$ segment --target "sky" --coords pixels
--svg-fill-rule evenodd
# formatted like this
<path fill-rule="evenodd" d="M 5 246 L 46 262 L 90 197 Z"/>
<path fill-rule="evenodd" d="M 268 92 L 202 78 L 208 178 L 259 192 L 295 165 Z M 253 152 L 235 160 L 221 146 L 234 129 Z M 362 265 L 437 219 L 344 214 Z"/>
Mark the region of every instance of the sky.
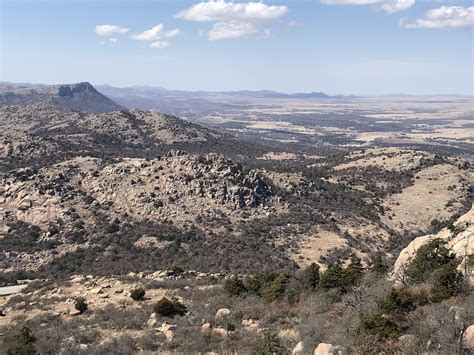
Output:
<path fill-rule="evenodd" d="M 379 95 L 388 94 L 473 94 L 473 50 L 474 2 L 470 0 L 268 0 L 249 2 L 220 0 L 206 1 L 192 0 L 101 0 L 0 0 L 1 11 L 0 73 L 2 81 L 55 84 L 88 81 L 94 84 L 107 84 L 115 86 L 152 85 L 171 89 L 216 91 L 269 89 L 288 93 L 322 91 L 331 94 Z"/>

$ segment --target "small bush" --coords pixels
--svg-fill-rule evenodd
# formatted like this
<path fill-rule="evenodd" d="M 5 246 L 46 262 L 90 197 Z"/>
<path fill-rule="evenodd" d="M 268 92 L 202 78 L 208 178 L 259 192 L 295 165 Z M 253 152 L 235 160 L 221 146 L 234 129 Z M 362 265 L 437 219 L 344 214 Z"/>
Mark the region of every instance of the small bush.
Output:
<path fill-rule="evenodd" d="M 228 332 L 235 331 L 236 329 L 236 327 L 234 323 L 233 322 L 229 322 L 228 321 L 227 326 L 226 328 Z"/>
<path fill-rule="evenodd" d="M 76 299 L 75 302 L 74 306 L 76 310 L 78 310 L 81 314 L 85 312 L 88 308 L 88 305 L 85 299 L 81 297 L 80 297 Z"/>
<path fill-rule="evenodd" d="M 401 288 L 399 289 L 391 289 L 385 298 L 379 301 L 379 308 L 381 312 L 391 314 L 403 314 L 412 311 L 416 308 L 416 295 L 411 292 L 408 288 Z"/>
<path fill-rule="evenodd" d="M 370 270 L 379 276 L 385 276 L 390 268 L 388 266 L 382 258 L 381 255 L 376 255 L 372 258 L 371 263 L 371 268 Z"/>
<path fill-rule="evenodd" d="M 36 339 L 31 332 L 29 328 L 25 326 L 16 333 L 11 336 L 6 338 L 7 355 L 32 355 L 36 354 L 35 343 Z"/>
<path fill-rule="evenodd" d="M 421 289 L 416 295 L 416 301 L 417 305 L 422 306 L 426 305 L 430 303 L 430 296 L 427 290 L 425 289 Z"/>
<path fill-rule="evenodd" d="M 374 315 L 362 316 L 360 320 L 359 331 L 366 332 L 372 335 L 374 335 L 382 339 L 396 338 L 400 333 L 401 329 L 399 325 L 391 319 L 380 314 L 376 314 Z"/>
<path fill-rule="evenodd" d="M 153 308 L 155 313 L 157 313 L 162 316 L 169 317 L 173 317 L 177 315 L 183 316 L 182 315 L 186 314 L 187 310 L 186 306 L 182 304 L 182 303 L 175 299 L 170 300 L 164 297 L 160 300 L 154 304 Z"/>
<path fill-rule="evenodd" d="M 344 271 L 343 276 L 344 287 L 352 286 L 358 284 L 361 280 L 364 274 L 364 268 L 362 265 L 360 258 L 353 256 L 350 263 Z"/>
<path fill-rule="evenodd" d="M 171 269 L 172 275 L 177 276 L 183 274 L 185 271 L 186 270 L 182 267 L 178 265 L 176 265 Z"/>
<path fill-rule="evenodd" d="M 320 268 L 318 264 L 314 263 L 310 264 L 307 268 L 303 270 L 302 275 L 302 282 L 305 288 L 307 288 L 313 290 L 316 288 L 319 282 L 320 278 Z"/>
<path fill-rule="evenodd" d="M 260 338 L 255 345 L 252 351 L 252 355 L 268 355 L 279 354 L 283 353 L 284 349 L 281 344 L 280 340 L 276 334 L 267 330 Z"/>
<path fill-rule="evenodd" d="M 459 263 L 457 260 L 454 260 L 449 263 L 443 267 L 435 271 L 433 279 L 433 285 L 431 289 L 431 300 L 434 302 L 439 302 L 453 296 L 457 295 L 461 291 L 463 282 L 463 274 L 456 269 Z"/>
<path fill-rule="evenodd" d="M 244 286 L 247 292 L 255 295 L 260 296 L 261 295 L 262 283 L 262 278 L 257 276 L 248 276 L 244 278 Z"/>
<path fill-rule="evenodd" d="M 338 262 L 329 266 L 326 271 L 322 273 L 320 278 L 319 287 L 324 290 L 328 290 L 334 288 L 342 288 L 344 285 L 344 271 Z"/>
<path fill-rule="evenodd" d="M 224 284 L 224 288 L 227 293 L 232 296 L 238 296 L 246 292 L 246 288 L 242 280 L 236 277 L 232 277 L 228 279 L 227 279 Z"/>
<path fill-rule="evenodd" d="M 132 289 L 130 293 L 130 296 L 133 300 L 138 301 L 142 301 L 144 298 L 146 292 L 143 288 L 139 287 L 139 288 Z"/>
<path fill-rule="evenodd" d="M 267 286 L 262 290 L 262 298 L 265 303 L 271 303 L 277 300 L 281 300 L 285 294 L 286 287 L 288 283 L 288 277 L 285 275 L 279 275 L 273 282 Z"/>

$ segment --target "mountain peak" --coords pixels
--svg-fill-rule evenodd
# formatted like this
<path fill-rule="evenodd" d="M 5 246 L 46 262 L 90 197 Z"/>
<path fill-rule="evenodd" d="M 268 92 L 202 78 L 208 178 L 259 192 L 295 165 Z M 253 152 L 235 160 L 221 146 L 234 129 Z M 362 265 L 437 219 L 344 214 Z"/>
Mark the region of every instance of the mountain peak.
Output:
<path fill-rule="evenodd" d="M 81 83 L 68 84 L 60 85 L 58 88 L 58 95 L 62 97 L 68 96 L 70 97 L 74 96 L 75 93 L 79 93 L 88 92 L 95 94 L 99 94 L 99 92 L 88 82 L 79 82 Z"/>
<path fill-rule="evenodd" d="M 100 113 L 101 112 L 115 111 L 123 109 L 123 108 L 107 97 L 98 91 L 88 82 L 78 82 L 80 83 L 65 84 L 46 86 L 39 86 L 19 87 L 11 86 L 0 89 L 0 104 L 23 104 L 36 103 L 40 102 L 63 107 L 79 111 Z"/>

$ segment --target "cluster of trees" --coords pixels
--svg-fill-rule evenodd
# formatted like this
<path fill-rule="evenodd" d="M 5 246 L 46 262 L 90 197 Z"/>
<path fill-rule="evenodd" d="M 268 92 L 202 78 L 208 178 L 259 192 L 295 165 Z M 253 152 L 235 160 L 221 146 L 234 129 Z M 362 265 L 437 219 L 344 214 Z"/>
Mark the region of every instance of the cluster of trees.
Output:
<path fill-rule="evenodd" d="M 462 274 L 457 268 L 461 261 L 445 246 L 445 242 L 439 239 L 435 239 L 420 247 L 415 256 L 404 272 L 403 285 L 397 288 L 392 288 L 385 297 L 378 301 L 378 310 L 373 314 L 362 316 L 360 322 L 360 330 L 377 336 L 381 339 L 391 339 L 395 338 L 408 328 L 408 320 L 407 315 L 419 307 L 440 302 L 461 293 L 465 290 L 464 278 Z"/>
<path fill-rule="evenodd" d="M 285 300 L 291 303 L 296 303 L 304 292 L 319 291 L 327 291 L 331 289 L 335 289 L 342 293 L 346 293 L 360 281 L 364 274 L 364 268 L 359 257 L 353 256 L 348 266 L 344 267 L 339 263 L 335 263 L 329 266 L 324 272 L 320 272 L 320 267 L 315 263 L 313 263 L 303 270 L 291 274 L 287 273 L 280 274 L 276 273 L 265 273 L 258 275 L 241 277 L 233 277 L 226 280 L 224 286 L 227 293 L 233 296 L 238 296 L 250 294 L 260 296 L 265 303 Z"/>

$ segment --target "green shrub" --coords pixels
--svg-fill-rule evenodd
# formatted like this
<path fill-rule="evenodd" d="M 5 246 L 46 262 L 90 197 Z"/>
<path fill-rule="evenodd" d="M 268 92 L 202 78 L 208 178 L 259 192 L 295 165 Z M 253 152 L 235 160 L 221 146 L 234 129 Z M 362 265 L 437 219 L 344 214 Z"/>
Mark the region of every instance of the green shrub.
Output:
<path fill-rule="evenodd" d="M 334 288 L 342 288 L 344 285 L 344 271 L 338 262 L 329 266 L 326 271 L 321 274 L 320 278 L 319 287 L 324 290 L 328 290 Z"/>
<path fill-rule="evenodd" d="M 164 297 L 153 305 L 153 309 L 155 313 L 157 313 L 162 316 L 169 317 L 173 317 L 177 315 L 183 316 L 182 315 L 186 314 L 187 310 L 186 306 L 184 305 L 176 299 L 170 300 Z"/>
<path fill-rule="evenodd" d="M 445 242 L 439 239 L 435 239 L 419 248 L 414 259 L 408 266 L 404 274 L 411 280 L 416 283 L 425 282 L 433 275 L 433 272 L 448 264 L 455 259 L 455 255 L 450 252 L 445 246 Z"/>
<path fill-rule="evenodd" d="M 270 355 L 279 354 L 283 353 L 284 349 L 281 344 L 280 340 L 275 333 L 269 331 L 265 331 L 254 346 L 254 347 L 251 353 L 253 355 Z"/>
<path fill-rule="evenodd" d="M 421 306 L 426 305 L 430 303 L 430 296 L 427 290 L 425 289 L 421 289 L 416 295 L 416 303 Z"/>
<path fill-rule="evenodd" d="M 344 288 L 358 284 L 362 278 L 364 274 L 364 268 L 362 265 L 360 258 L 353 256 L 350 263 L 344 271 L 343 274 L 343 284 Z"/>
<path fill-rule="evenodd" d="M 7 349 L 7 355 L 32 355 L 36 354 L 35 343 L 36 339 L 31 332 L 29 328 L 25 326 L 16 333 L 6 338 L 5 341 Z"/>
<path fill-rule="evenodd" d="M 318 264 L 314 263 L 311 263 L 307 268 L 302 271 L 301 279 L 304 287 L 312 290 L 316 288 L 319 283 L 320 279 L 320 268 Z"/>
<path fill-rule="evenodd" d="M 277 300 L 283 299 L 288 281 L 288 277 L 285 275 L 280 275 L 270 284 L 265 287 L 262 291 L 262 298 L 265 303 L 271 303 Z"/>
<path fill-rule="evenodd" d="M 430 291 L 431 295 L 431 300 L 434 302 L 439 302 L 453 296 L 457 295 L 461 291 L 463 282 L 463 276 L 461 272 L 456 269 L 459 264 L 458 260 L 454 260 L 434 272 L 433 281 L 433 285 Z"/>
<path fill-rule="evenodd" d="M 374 315 L 362 316 L 360 320 L 359 327 L 359 331 L 366 332 L 372 335 L 374 335 L 382 339 L 396 338 L 401 332 L 401 328 L 396 322 L 391 319 L 380 314 L 376 314 Z"/>
<path fill-rule="evenodd" d="M 233 322 L 229 322 L 228 321 L 227 326 L 226 328 L 228 332 L 235 331 L 236 329 L 236 327 L 234 323 Z"/>
<path fill-rule="evenodd" d="M 183 274 L 185 271 L 186 270 L 182 267 L 178 265 L 175 265 L 171 270 L 172 274 L 175 276 L 177 276 Z"/>
<path fill-rule="evenodd" d="M 391 314 L 403 314 L 412 311 L 416 308 L 416 295 L 411 292 L 408 288 L 401 288 L 399 289 L 391 289 L 385 298 L 380 301 L 378 305 L 381 312 Z"/>
<path fill-rule="evenodd" d="M 76 310 L 78 310 L 81 314 L 85 312 L 88 308 L 88 305 L 85 299 L 81 297 L 80 297 L 76 299 L 75 302 L 74 306 Z"/>
<path fill-rule="evenodd" d="M 139 287 L 138 288 L 132 289 L 130 293 L 130 297 L 134 300 L 137 301 L 141 301 L 144 299 L 146 292 L 143 288 Z"/>
<path fill-rule="evenodd" d="M 381 256 L 382 255 L 376 255 L 372 258 L 371 262 L 371 266 L 370 270 L 379 276 L 385 276 L 387 273 L 389 269 L 388 265 L 385 263 Z"/>
<path fill-rule="evenodd" d="M 261 296 L 261 292 L 263 287 L 262 280 L 262 278 L 258 276 L 248 276 L 246 277 L 245 277 L 243 282 L 246 290 L 249 293 Z"/>
<path fill-rule="evenodd" d="M 224 284 L 224 288 L 227 293 L 232 296 L 238 296 L 246 292 L 246 288 L 244 284 L 240 278 L 236 277 L 232 277 L 228 279 L 227 279 Z"/>

